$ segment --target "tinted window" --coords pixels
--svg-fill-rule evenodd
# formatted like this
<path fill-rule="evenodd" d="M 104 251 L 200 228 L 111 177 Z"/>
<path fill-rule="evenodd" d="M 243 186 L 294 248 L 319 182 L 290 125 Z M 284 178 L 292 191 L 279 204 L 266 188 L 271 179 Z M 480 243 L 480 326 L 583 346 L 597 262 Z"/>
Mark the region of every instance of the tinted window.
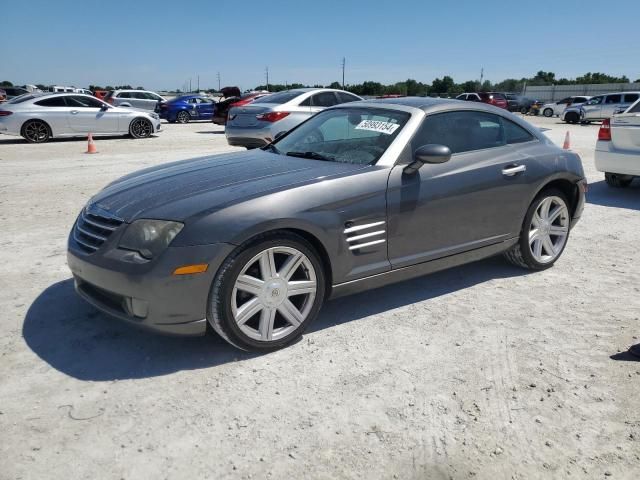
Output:
<path fill-rule="evenodd" d="M 65 97 L 67 105 L 70 107 L 87 108 L 102 108 L 102 102 L 92 97 L 84 96 L 68 96 Z"/>
<path fill-rule="evenodd" d="M 298 105 L 300 106 L 311 106 L 311 97 L 309 97 L 307 98 Z"/>
<path fill-rule="evenodd" d="M 640 113 L 640 102 L 638 102 L 630 108 L 629 109 L 626 113 Z"/>
<path fill-rule="evenodd" d="M 321 107 L 329 107 L 337 104 L 338 103 L 335 95 L 331 92 L 322 92 L 317 94 L 316 94 L 311 97 L 311 102 L 312 106 Z"/>
<path fill-rule="evenodd" d="M 576 97 L 573 99 L 573 103 L 584 103 L 586 100 L 586 98 L 584 97 Z"/>
<path fill-rule="evenodd" d="M 624 97 L 624 102 L 627 103 L 632 103 L 636 101 L 639 97 L 639 95 L 637 94 L 625 94 Z"/>
<path fill-rule="evenodd" d="M 571 97 L 567 97 L 557 102 L 557 104 L 566 104 L 571 102 L 572 100 L 572 98 Z"/>
<path fill-rule="evenodd" d="M 360 99 L 354 95 L 342 92 L 336 92 L 337 97 L 338 95 L 339 103 L 346 103 L 355 101 L 359 101 Z"/>
<path fill-rule="evenodd" d="M 459 95 L 455 98 L 461 100 L 465 100 L 467 96 L 466 94 L 463 94 Z"/>
<path fill-rule="evenodd" d="M 621 100 L 622 96 L 618 94 L 616 95 L 608 95 L 605 100 L 605 104 L 614 104 L 621 103 Z"/>
<path fill-rule="evenodd" d="M 53 98 L 49 98 L 35 102 L 36 105 L 47 107 L 66 107 L 66 105 L 64 97 L 51 97 Z"/>
<path fill-rule="evenodd" d="M 8 104 L 15 104 L 22 103 L 22 102 L 36 98 L 36 95 L 24 95 L 22 96 L 16 97 L 6 102 Z"/>
<path fill-rule="evenodd" d="M 129 92 L 122 92 L 118 94 L 117 93 L 117 98 L 123 98 L 127 99 L 132 98 L 131 93 Z"/>
<path fill-rule="evenodd" d="M 509 120 L 502 118 L 502 126 L 503 124 L 505 142 L 508 144 L 513 144 L 522 143 L 534 140 L 535 138 L 532 134 L 522 127 Z"/>
<path fill-rule="evenodd" d="M 282 104 L 294 99 L 303 93 L 299 91 L 284 91 L 265 96 L 259 99 L 256 103 Z"/>
<path fill-rule="evenodd" d="M 430 144 L 439 144 L 448 146 L 453 153 L 458 153 L 502 146 L 505 144 L 502 123 L 499 116 L 489 113 L 469 111 L 451 112 L 431 115 L 426 118 L 412 142 L 412 146 L 414 150 L 423 145 Z"/>

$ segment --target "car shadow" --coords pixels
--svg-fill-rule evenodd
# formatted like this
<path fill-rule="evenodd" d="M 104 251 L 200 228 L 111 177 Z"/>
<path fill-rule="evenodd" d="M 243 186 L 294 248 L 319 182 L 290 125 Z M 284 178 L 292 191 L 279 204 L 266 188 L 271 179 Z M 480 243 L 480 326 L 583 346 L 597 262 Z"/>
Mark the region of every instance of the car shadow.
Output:
<path fill-rule="evenodd" d="M 203 134 L 209 134 L 224 135 L 225 133 L 224 129 L 223 131 L 198 131 L 194 133 Z"/>
<path fill-rule="evenodd" d="M 254 358 L 257 354 L 242 352 L 229 345 L 216 335 L 208 335 L 201 337 L 177 337 L 165 336 L 142 330 L 109 317 L 87 304 L 75 294 L 72 279 L 53 284 L 42 292 L 28 309 L 23 326 L 23 336 L 30 349 L 53 368 L 77 379 L 88 381 L 107 381 L 143 378 L 166 375 L 178 371 L 215 367 L 226 363 Z M 328 302 L 311 328 L 311 332 L 322 330 L 344 323 L 357 320 L 408 304 L 427 300 L 492 279 L 524 275 L 525 271 L 511 266 L 498 257 L 378 289 L 374 295 L 368 292 Z"/>
<path fill-rule="evenodd" d="M 14 137 L 11 139 L 4 139 L 0 137 L 0 145 L 24 144 L 27 145 L 41 145 L 72 142 L 87 142 L 87 136 L 78 136 L 80 137 L 56 138 L 50 138 L 46 143 L 31 144 L 22 138 Z M 93 140 L 97 142 L 104 140 L 145 140 L 143 139 L 134 139 L 127 135 L 109 135 L 107 136 L 94 136 Z M 153 134 L 145 139 L 152 139 L 159 138 L 157 134 Z"/>
<path fill-rule="evenodd" d="M 631 346 L 629 350 L 622 352 L 617 353 L 610 356 L 610 359 L 618 361 L 640 362 L 640 344 Z M 632 348 L 636 352 L 638 353 L 631 353 Z"/>
<path fill-rule="evenodd" d="M 604 180 L 592 183 L 590 183 L 586 199 L 587 203 L 603 206 L 629 209 L 636 210 L 640 210 L 640 180 L 635 179 L 628 188 L 613 188 L 608 186 Z"/>

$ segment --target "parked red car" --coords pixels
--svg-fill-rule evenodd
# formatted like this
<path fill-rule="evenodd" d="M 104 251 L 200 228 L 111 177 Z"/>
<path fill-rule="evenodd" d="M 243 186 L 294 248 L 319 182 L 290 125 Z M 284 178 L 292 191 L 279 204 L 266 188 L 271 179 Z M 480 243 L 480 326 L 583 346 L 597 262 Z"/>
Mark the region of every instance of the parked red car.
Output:
<path fill-rule="evenodd" d="M 508 102 L 506 97 L 502 93 L 494 92 L 479 92 L 477 93 L 464 93 L 456 97 L 456 99 L 469 101 L 473 101 L 485 103 L 501 108 L 508 110 Z"/>

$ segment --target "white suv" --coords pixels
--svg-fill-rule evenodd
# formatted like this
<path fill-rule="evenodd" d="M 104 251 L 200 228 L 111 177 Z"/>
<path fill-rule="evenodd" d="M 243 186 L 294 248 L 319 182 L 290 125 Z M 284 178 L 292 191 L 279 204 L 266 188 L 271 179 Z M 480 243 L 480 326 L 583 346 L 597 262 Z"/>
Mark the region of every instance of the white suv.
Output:
<path fill-rule="evenodd" d="M 155 111 L 160 101 L 161 102 L 166 101 L 166 99 L 154 92 L 141 90 L 117 90 L 108 92 L 103 100 L 115 106 L 126 107 L 131 107 L 144 110 Z"/>
<path fill-rule="evenodd" d="M 588 101 L 592 97 L 586 96 L 570 96 L 556 102 L 547 103 L 540 109 L 542 113 L 545 117 L 560 116 L 568 106 L 578 106 Z"/>

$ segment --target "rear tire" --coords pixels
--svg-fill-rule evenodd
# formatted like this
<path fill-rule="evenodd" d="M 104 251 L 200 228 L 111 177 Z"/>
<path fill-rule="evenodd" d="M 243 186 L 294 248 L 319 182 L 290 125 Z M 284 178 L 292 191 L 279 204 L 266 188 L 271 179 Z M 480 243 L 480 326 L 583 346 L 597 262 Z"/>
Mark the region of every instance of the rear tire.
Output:
<path fill-rule="evenodd" d="M 514 265 L 531 270 L 543 270 L 551 267 L 556 262 L 563 252 L 568 240 L 570 225 L 570 215 L 569 204 L 563 192 L 556 189 L 549 189 L 541 192 L 530 205 L 525 216 L 518 243 L 504 253 L 505 258 Z"/>
<path fill-rule="evenodd" d="M 629 187 L 632 182 L 634 177 L 629 175 L 622 175 L 613 173 L 605 172 L 605 180 L 608 186 L 615 188 L 625 188 Z"/>
<path fill-rule="evenodd" d="M 21 130 L 21 134 L 25 140 L 30 143 L 43 143 L 48 141 L 52 136 L 50 127 L 44 121 L 38 120 L 28 120 L 23 126 Z"/>
<path fill-rule="evenodd" d="M 176 121 L 181 124 L 185 124 L 190 122 L 190 116 L 188 112 L 184 110 L 183 110 L 179 112 L 178 113 L 176 117 Z"/>
<path fill-rule="evenodd" d="M 548 118 L 549 118 L 553 116 L 553 110 L 550 108 L 546 108 L 545 110 L 544 108 L 543 115 Z"/>
<path fill-rule="evenodd" d="M 573 112 L 570 112 L 565 115 L 564 119 L 566 123 L 576 124 L 579 120 L 579 117 L 577 113 Z"/>
<path fill-rule="evenodd" d="M 274 232 L 259 236 L 240 247 L 229 256 L 220 268 L 213 282 L 209 296 L 207 318 L 210 325 L 227 342 L 243 350 L 258 352 L 269 352 L 288 346 L 299 339 L 318 314 L 325 296 L 325 278 L 322 263 L 315 249 L 303 237 L 287 232 Z"/>

